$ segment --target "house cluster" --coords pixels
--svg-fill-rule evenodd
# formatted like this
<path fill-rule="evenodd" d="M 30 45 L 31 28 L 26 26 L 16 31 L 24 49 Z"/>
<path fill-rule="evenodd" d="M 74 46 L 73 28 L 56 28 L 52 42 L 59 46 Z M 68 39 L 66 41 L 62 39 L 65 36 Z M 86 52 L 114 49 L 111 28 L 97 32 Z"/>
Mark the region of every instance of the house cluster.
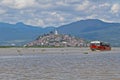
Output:
<path fill-rule="evenodd" d="M 87 44 L 83 39 L 77 38 L 73 36 L 68 35 L 58 34 L 58 32 L 56 29 L 55 32 L 50 32 L 49 34 L 45 34 L 41 36 L 40 36 L 34 41 L 27 44 L 27 46 L 45 46 L 50 47 L 48 46 L 57 47 L 83 47 L 87 46 Z"/>

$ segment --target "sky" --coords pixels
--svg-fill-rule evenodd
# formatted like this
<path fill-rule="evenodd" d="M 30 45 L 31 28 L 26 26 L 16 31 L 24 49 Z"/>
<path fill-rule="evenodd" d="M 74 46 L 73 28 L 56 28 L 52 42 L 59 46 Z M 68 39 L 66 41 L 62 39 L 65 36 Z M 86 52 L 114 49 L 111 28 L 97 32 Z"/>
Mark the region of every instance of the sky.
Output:
<path fill-rule="evenodd" d="M 120 0 L 0 0 L 0 22 L 4 22 L 12 24 L 15 24 L 19 22 L 23 22 L 24 24 L 31 25 L 35 26 L 44 27 L 52 26 L 57 27 L 61 25 L 69 24 L 69 23 L 81 20 L 90 19 L 99 19 L 108 22 L 116 22 L 120 23 Z"/>

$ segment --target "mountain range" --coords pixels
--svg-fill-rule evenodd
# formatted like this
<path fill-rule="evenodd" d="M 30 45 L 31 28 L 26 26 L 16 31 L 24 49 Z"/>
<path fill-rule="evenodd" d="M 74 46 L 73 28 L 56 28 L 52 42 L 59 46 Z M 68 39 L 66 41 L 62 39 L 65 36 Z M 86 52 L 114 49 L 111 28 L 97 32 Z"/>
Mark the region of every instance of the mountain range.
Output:
<path fill-rule="evenodd" d="M 25 44 L 36 39 L 39 36 L 45 33 L 49 33 L 50 31 L 54 31 L 56 29 L 61 34 L 68 34 L 79 37 L 85 39 L 89 41 L 94 40 L 100 40 L 108 42 L 110 42 L 112 46 L 120 46 L 120 23 L 114 23 L 104 22 L 100 20 L 96 19 L 89 19 L 85 20 L 82 20 L 70 23 L 70 24 L 63 25 L 56 28 L 57 27 L 51 27 L 43 28 L 39 26 L 37 26 L 27 25 L 21 22 L 15 24 L 11 24 L 5 23 L 0 22 L 0 45 L 2 46 L 11 45 L 15 45 L 20 46 Z"/>
<path fill-rule="evenodd" d="M 20 22 L 16 24 L 1 23 L 0 24 L 0 45 L 3 46 L 15 45 L 20 46 L 26 44 L 26 43 L 31 41 L 34 40 L 34 39 L 42 34 L 46 33 L 47 32 L 53 31 L 54 29 L 54 27 L 43 28 L 36 26 L 27 25 Z"/>
<path fill-rule="evenodd" d="M 65 25 L 58 27 L 59 32 L 62 33 L 66 34 L 68 33 L 73 35 L 78 36 L 85 39 L 90 40 L 98 40 L 105 41 L 111 43 L 111 45 L 116 46 L 120 46 L 120 36 L 119 38 L 120 34 L 120 23 L 112 23 L 104 22 L 100 20 L 96 19 L 86 19 L 88 20 L 83 20 L 71 23 L 67 25 Z"/>

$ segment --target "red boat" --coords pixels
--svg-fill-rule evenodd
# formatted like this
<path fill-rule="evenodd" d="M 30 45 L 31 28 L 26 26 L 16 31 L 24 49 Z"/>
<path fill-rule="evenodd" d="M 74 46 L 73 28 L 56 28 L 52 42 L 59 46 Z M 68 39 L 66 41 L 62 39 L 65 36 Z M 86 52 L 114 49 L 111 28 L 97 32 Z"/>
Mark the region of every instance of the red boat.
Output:
<path fill-rule="evenodd" d="M 111 50 L 111 47 L 109 43 L 100 41 L 91 41 L 90 44 L 90 49 L 93 51 L 98 50 L 102 51 L 109 50 L 107 51 Z"/>

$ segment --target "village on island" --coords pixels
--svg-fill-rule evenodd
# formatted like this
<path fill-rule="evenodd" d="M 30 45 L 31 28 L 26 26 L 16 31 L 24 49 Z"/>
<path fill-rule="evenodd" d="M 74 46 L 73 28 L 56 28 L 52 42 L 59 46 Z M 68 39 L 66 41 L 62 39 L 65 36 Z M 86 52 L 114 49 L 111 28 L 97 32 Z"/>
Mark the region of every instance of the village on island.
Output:
<path fill-rule="evenodd" d="M 87 47 L 88 45 L 88 43 L 83 39 L 73 36 L 65 34 L 61 34 L 56 30 L 52 31 L 50 33 L 39 36 L 37 39 L 25 45 L 29 47 L 34 46 L 49 47 Z"/>

